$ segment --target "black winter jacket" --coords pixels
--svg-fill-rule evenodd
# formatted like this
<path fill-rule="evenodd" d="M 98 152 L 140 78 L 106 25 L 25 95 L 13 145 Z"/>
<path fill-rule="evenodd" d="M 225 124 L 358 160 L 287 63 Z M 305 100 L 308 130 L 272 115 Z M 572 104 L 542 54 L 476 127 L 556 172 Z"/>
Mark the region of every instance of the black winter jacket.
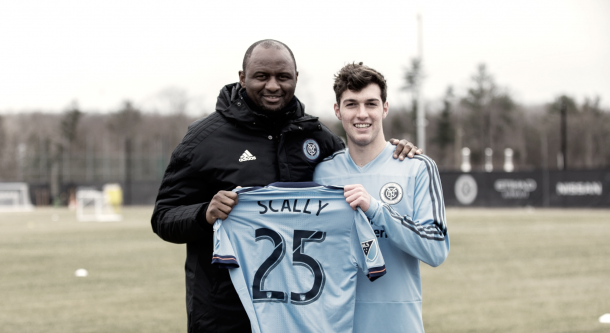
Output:
<path fill-rule="evenodd" d="M 250 331 L 250 324 L 244 309 L 232 284 L 227 270 L 211 265 L 213 245 L 213 227 L 205 221 L 205 211 L 213 196 L 220 190 L 230 190 L 238 186 L 260 186 L 279 181 L 286 182 L 311 181 L 316 164 L 334 152 L 344 148 L 344 143 L 315 117 L 305 114 L 303 105 L 297 99 L 297 107 L 294 113 L 278 123 L 264 115 L 253 112 L 242 97 L 240 83 L 234 83 L 226 86 L 221 90 L 214 113 L 191 124 L 184 138 L 174 151 L 160 187 L 151 221 L 153 231 L 169 243 L 187 243 L 186 274 L 186 297 L 188 320 L 188 332 L 233 332 Z"/>

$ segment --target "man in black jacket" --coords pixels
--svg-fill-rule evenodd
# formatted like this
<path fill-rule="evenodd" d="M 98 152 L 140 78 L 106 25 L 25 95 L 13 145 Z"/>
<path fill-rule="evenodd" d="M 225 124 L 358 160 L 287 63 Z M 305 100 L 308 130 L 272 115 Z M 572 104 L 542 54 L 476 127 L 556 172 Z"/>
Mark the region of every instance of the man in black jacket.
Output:
<path fill-rule="evenodd" d="M 294 95 L 298 74 L 293 54 L 285 44 L 270 39 L 256 42 L 247 50 L 239 76 L 240 82 L 227 85 L 221 90 L 214 113 L 191 124 L 183 140 L 174 150 L 159 191 L 151 221 L 154 232 L 168 242 L 187 244 L 186 273 L 186 294 L 188 321 L 188 332 L 247 332 L 251 331 L 249 320 L 229 277 L 228 271 L 211 264 L 213 245 L 212 225 L 217 218 L 225 219 L 237 201 L 237 195 L 230 191 L 237 186 L 259 186 L 279 182 L 311 181 L 316 164 L 334 152 L 344 148 L 343 142 L 314 117 L 304 113 L 304 106 Z M 407 154 L 420 153 L 411 143 L 400 141 L 395 157 L 404 158 Z"/>

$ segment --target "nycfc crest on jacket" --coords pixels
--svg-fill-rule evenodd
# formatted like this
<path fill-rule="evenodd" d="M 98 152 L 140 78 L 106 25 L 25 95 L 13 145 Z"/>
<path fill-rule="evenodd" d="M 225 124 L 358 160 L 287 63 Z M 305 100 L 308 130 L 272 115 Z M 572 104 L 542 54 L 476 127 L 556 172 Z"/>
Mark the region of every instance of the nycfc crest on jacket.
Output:
<path fill-rule="evenodd" d="M 311 182 L 301 183 L 273 183 L 266 187 L 252 187 L 238 191 L 239 201 L 225 221 L 217 220 L 214 226 L 215 230 L 213 264 L 229 269 L 231 278 L 250 320 L 253 332 L 351 332 L 353 328 L 356 284 L 356 276 L 360 268 L 372 282 L 385 274 L 385 264 L 374 233 L 364 213 L 359 209 L 355 212 L 346 202 L 341 187 L 322 186 Z"/>
<path fill-rule="evenodd" d="M 316 167 L 313 180 L 321 184 L 343 185 L 354 184 L 362 184 L 371 196 L 370 206 L 365 214 L 370 220 L 382 251 L 388 272 L 382 283 L 368 284 L 358 278 L 354 332 L 423 332 L 421 283 L 419 266 L 421 261 L 436 267 L 446 259 L 449 249 L 449 239 L 446 226 L 442 189 L 436 165 L 429 157 L 422 155 L 400 161 L 392 158 L 394 147 L 388 143 L 382 152 L 373 160 L 362 167 L 357 166 L 349 155 L 349 150 L 340 151 L 327 158 Z"/>
<path fill-rule="evenodd" d="M 315 140 L 311 139 L 307 139 L 303 144 L 303 152 L 306 158 L 312 161 L 315 161 L 320 155 L 320 148 L 318 144 Z"/>

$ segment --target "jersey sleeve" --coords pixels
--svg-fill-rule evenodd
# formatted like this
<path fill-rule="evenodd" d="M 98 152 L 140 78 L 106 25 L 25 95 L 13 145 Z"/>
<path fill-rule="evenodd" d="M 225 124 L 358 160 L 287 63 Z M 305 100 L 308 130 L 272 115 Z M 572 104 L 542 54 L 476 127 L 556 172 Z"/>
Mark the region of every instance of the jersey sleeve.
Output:
<path fill-rule="evenodd" d="M 218 219 L 214 224 L 213 228 L 214 232 L 214 249 L 213 253 L 212 264 L 217 264 L 219 268 L 224 268 L 226 269 L 239 267 L 239 264 L 235 255 L 233 248 L 229 239 L 222 220 Z"/>
<path fill-rule="evenodd" d="M 374 225 L 383 227 L 391 241 L 403 251 L 424 262 L 434 267 L 440 265 L 447 257 L 449 250 L 449 238 L 446 227 L 444 203 L 439 174 L 435 162 L 423 154 L 415 157 L 423 162 L 418 170 L 415 180 L 413 203 L 413 216 L 402 216 L 389 205 L 380 202 L 372 198 L 369 210 L 365 213 Z"/>
<path fill-rule="evenodd" d="M 374 281 L 380 277 L 386 274 L 385 263 L 375 234 L 369 223 L 367 218 L 359 207 L 355 213 L 354 211 L 354 231 L 352 235 L 352 254 L 353 252 L 357 264 L 367 276 L 370 281 Z"/>

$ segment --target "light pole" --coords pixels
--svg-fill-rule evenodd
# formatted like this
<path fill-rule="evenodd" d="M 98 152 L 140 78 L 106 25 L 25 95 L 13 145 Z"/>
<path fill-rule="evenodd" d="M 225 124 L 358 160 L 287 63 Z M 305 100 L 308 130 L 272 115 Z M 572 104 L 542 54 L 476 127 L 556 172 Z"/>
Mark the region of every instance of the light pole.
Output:
<path fill-rule="evenodd" d="M 417 118 L 416 122 L 417 128 L 417 146 L 425 152 L 426 151 L 425 132 L 426 123 L 424 106 L 423 99 L 423 79 L 420 79 L 418 83 L 417 90 Z M 421 11 L 417 14 L 418 32 L 418 55 L 420 66 L 420 73 L 423 72 L 423 35 L 422 20 Z"/>
<path fill-rule="evenodd" d="M 561 103 L 561 146 L 562 170 L 567 170 L 567 107 L 566 103 L 565 98 L 562 98 Z"/>

